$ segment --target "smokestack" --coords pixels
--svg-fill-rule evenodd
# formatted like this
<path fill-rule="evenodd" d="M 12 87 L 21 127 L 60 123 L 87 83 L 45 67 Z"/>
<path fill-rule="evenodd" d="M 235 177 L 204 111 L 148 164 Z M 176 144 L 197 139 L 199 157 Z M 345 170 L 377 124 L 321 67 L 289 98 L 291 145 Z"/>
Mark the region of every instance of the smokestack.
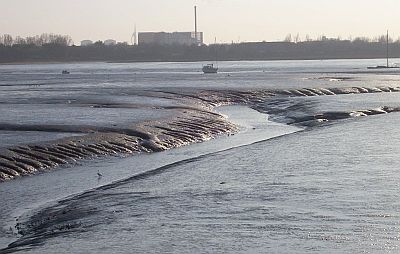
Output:
<path fill-rule="evenodd" d="M 198 44 L 198 40 L 197 29 L 197 6 L 194 6 L 195 21 L 195 38 L 196 44 Z"/>

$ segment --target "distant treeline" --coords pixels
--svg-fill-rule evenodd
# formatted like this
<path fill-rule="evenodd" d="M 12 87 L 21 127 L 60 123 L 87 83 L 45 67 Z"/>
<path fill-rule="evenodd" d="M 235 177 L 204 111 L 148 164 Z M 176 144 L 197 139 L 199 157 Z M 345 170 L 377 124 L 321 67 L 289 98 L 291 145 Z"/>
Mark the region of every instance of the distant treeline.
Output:
<path fill-rule="evenodd" d="M 43 46 L 50 45 L 69 46 L 73 44 L 72 38 L 71 37 L 67 35 L 47 34 L 45 32 L 45 34 L 33 36 L 29 36 L 24 38 L 20 36 L 13 38 L 10 34 L 0 35 L 0 45 L 8 47 L 15 46 Z"/>
<path fill-rule="evenodd" d="M 121 62 L 162 61 L 212 61 L 216 59 L 221 60 L 280 60 L 343 59 L 382 58 L 386 57 L 386 40 L 384 36 L 374 40 L 366 38 L 357 38 L 353 40 L 329 39 L 323 37 L 316 40 L 299 41 L 288 38 L 282 42 L 257 42 L 205 45 L 201 46 L 159 45 L 143 45 L 133 46 L 122 43 L 112 46 L 106 46 L 100 41 L 90 46 L 80 47 L 73 45 L 70 36 L 44 34 L 46 35 L 25 38 L 5 36 L 0 36 L 0 63 L 42 62 L 98 61 Z M 391 57 L 400 57 L 400 41 L 390 40 L 389 48 Z"/>

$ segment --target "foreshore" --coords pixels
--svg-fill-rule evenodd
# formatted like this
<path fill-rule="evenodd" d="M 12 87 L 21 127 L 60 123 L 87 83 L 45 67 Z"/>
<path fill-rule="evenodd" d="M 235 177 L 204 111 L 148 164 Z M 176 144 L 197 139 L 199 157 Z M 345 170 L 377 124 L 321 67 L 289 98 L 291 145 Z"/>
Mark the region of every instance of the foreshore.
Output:
<path fill-rule="evenodd" d="M 89 161 L 76 164 L 73 170 L 62 169 L 52 171 L 52 173 L 39 174 L 31 178 L 21 178 L 15 181 L 7 181 L 0 185 L 0 191 L 9 194 L 3 197 L 3 201 L 9 205 L 2 210 L 6 224 L 1 226 L 0 231 L 5 237 L 0 239 L 0 249 L 17 240 L 21 237 L 18 227 L 25 227 L 25 218 L 27 224 L 31 223 L 30 217 L 34 212 L 55 201 L 79 194 L 98 187 L 111 184 L 167 165 L 176 163 L 180 161 L 198 157 L 237 147 L 243 146 L 303 130 L 297 127 L 268 121 L 268 115 L 259 112 L 246 106 L 216 106 L 215 112 L 236 127 L 237 132 L 233 135 L 222 134 L 218 138 L 188 146 L 184 146 L 158 153 L 142 153 L 135 156 L 99 158 L 95 161 Z M 21 185 L 25 186 L 17 194 L 6 190 L 18 189 Z M 100 171 L 104 176 L 99 180 L 95 174 Z M 31 234 L 36 232 L 26 230 L 25 234 Z M 21 238 L 21 242 L 14 244 L 16 246 L 25 241 Z"/>
<path fill-rule="evenodd" d="M 267 120 L 287 113 L 284 108 L 277 110 L 264 105 L 267 100 L 283 101 L 290 99 L 326 96 L 400 92 L 400 87 L 390 86 L 376 87 L 316 88 L 280 90 L 226 91 L 213 91 L 209 90 L 190 95 L 179 94 L 179 97 L 188 97 L 197 102 L 198 107 L 181 108 L 176 116 L 168 120 L 150 121 L 139 124 L 128 133 L 94 133 L 39 145 L 32 145 L 9 149 L 8 153 L 2 155 L 0 161 L 9 161 L 12 170 L 12 162 L 21 167 L 25 161 L 38 166 L 37 172 L 47 171 L 64 165 L 64 169 L 52 171 L 54 173 L 40 174 L 32 178 L 22 178 L 18 181 L 8 181 L 0 185 L 0 189 L 6 190 L 13 186 L 24 186 L 17 196 L 11 195 L 5 197 L 5 202 L 9 205 L 3 209 L 3 214 L 8 217 L 2 231 L 7 237 L 3 238 L 0 243 L 4 249 L 12 242 L 8 247 L 10 251 L 41 239 L 43 230 L 48 232 L 73 230 L 74 225 L 65 224 L 57 219 L 70 212 L 67 207 L 54 211 L 56 216 L 49 218 L 49 223 L 43 223 L 42 217 L 33 217 L 36 210 L 41 210 L 52 201 L 59 200 L 71 195 L 72 201 L 74 195 L 94 188 L 119 182 L 129 178 L 155 171 L 166 166 L 228 149 L 282 136 L 312 127 L 350 118 L 399 112 L 398 108 L 386 107 L 348 111 L 332 111 L 301 118 L 284 118 L 285 122 L 279 123 Z M 105 177 L 95 179 L 96 172 L 101 172 Z M 73 166 L 74 170 L 66 170 L 67 165 Z M 135 155 L 123 158 L 119 155 Z M 88 162 L 84 160 L 97 158 Z M 110 155 L 117 156 L 113 159 Z M 194 143 L 198 144 L 186 146 Z"/>
<path fill-rule="evenodd" d="M 233 133 L 237 132 L 237 127 L 225 120 L 222 116 L 212 112 L 193 108 L 187 108 L 179 111 L 178 115 L 171 120 L 159 122 L 146 122 L 130 129 L 79 127 L 75 127 L 69 128 L 67 132 L 71 132 L 86 133 L 86 135 L 70 137 L 60 140 L 52 141 L 36 145 L 20 146 L 6 149 L 0 152 L 0 180 L 9 180 L 16 177 L 34 174 L 39 171 L 46 171 L 62 165 L 73 163 L 79 160 L 91 158 L 97 156 L 105 156 L 121 154 L 132 154 L 147 153 L 163 151 L 192 143 L 201 142 L 215 137 L 219 135 Z M 64 131 L 62 126 L 39 126 L 25 126 L 20 129 L 26 131 Z M 13 129 L 13 126 L 3 126 L 3 128 Z"/>
<path fill-rule="evenodd" d="M 39 131 L 80 133 L 85 135 L 69 137 L 59 140 L 30 145 L 22 145 L 0 150 L 0 180 L 4 181 L 53 169 L 63 165 L 73 164 L 80 160 L 101 156 L 158 152 L 195 143 L 201 142 L 215 138 L 220 135 L 228 135 L 237 133 L 238 126 L 230 122 L 221 115 L 212 111 L 215 107 L 223 105 L 247 105 L 261 112 L 275 115 L 281 112 L 263 107 L 263 103 L 271 98 L 329 96 L 347 94 L 399 92 L 400 88 L 391 86 L 381 87 L 316 88 L 280 90 L 234 91 L 203 91 L 192 95 L 172 93 L 168 94 L 177 98 L 187 98 L 195 102 L 196 107 L 191 106 L 176 108 L 177 115 L 171 118 L 158 121 L 147 121 L 136 125 L 130 128 L 79 126 L 26 125 L 22 126 L 12 125 L 0 125 L 1 130 Z M 400 109 L 383 106 L 378 109 L 361 109 L 348 112 L 329 112 L 289 119 L 286 123 L 302 126 L 313 126 L 327 122 L 354 117 L 391 113 L 400 111 Z"/>

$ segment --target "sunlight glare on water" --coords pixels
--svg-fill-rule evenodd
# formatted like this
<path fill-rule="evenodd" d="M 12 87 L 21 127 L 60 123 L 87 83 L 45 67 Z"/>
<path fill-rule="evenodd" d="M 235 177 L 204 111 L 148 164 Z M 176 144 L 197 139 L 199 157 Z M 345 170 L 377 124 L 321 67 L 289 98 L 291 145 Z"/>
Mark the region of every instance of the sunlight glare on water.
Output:
<path fill-rule="evenodd" d="M 18 243 L 28 253 L 244 253 L 394 253 L 399 252 L 399 188 L 399 159 L 400 135 L 398 125 L 400 114 L 394 113 L 342 120 L 303 130 L 293 126 L 284 126 L 269 122 L 267 127 L 261 123 L 269 118 L 275 120 L 302 115 L 314 115 L 322 112 L 363 110 L 386 106 L 400 107 L 397 93 L 383 93 L 275 99 L 257 102 L 253 107 L 261 112 L 269 112 L 273 107 L 290 109 L 280 111 L 279 117 L 263 115 L 245 109 L 233 109 L 224 113 L 237 114 L 238 123 L 247 128 L 244 133 L 162 153 L 126 158 L 102 158 L 98 160 L 80 162 L 72 167 L 61 168 L 53 172 L 17 180 L 3 185 L 1 195 L 8 203 L 0 207 L 1 234 L 5 233 L 16 218 L 26 226 L 43 225 Z M 205 76 L 199 72 L 200 63 L 155 63 L 109 64 L 102 63 L 0 66 L 0 111 L 4 111 L 0 124 L 61 124 L 112 126 L 117 125 L 128 127 L 133 123 L 169 117 L 174 114 L 173 108 L 183 105 L 183 101 L 175 101 L 162 96 L 169 92 L 190 93 L 196 90 L 271 89 L 399 85 L 398 74 L 390 72 L 376 73 L 368 72 L 364 67 L 381 60 L 337 60 L 327 61 L 224 62 L 220 66 L 222 72 L 214 76 Z M 16 133 L 0 130 L 1 147 L 52 140 L 75 134 L 67 133 Z M 102 170 L 105 179 L 86 179 L 88 175 L 95 176 L 98 169 Z M 9 231 L 5 237 L 0 237 L 2 247 L 12 239 Z M 71 70 L 71 75 L 64 77 L 59 73 L 63 69 Z M 120 104 L 131 108 L 119 109 Z"/>

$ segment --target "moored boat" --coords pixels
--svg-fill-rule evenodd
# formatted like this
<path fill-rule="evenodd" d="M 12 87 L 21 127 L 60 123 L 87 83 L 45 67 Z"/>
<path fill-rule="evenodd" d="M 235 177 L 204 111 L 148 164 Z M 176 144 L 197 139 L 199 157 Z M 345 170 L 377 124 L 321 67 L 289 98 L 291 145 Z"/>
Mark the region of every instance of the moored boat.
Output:
<path fill-rule="evenodd" d="M 218 72 L 218 67 L 214 67 L 214 64 L 206 64 L 208 65 L 204 65 L 202 69 L 202 71 L 206 74 L 211 74 L 215 73 L 214 74 Z"/>
<path fill-rule="evenodd" d="M 390 66 L 389 63 L 389 31 L 387 31 L 386 40 L 386 65 L 381 65 L 369 67 L 366 68 L 369 69 L 396 69 L 400 68 L 399 66 L 395 65 Z"/>

